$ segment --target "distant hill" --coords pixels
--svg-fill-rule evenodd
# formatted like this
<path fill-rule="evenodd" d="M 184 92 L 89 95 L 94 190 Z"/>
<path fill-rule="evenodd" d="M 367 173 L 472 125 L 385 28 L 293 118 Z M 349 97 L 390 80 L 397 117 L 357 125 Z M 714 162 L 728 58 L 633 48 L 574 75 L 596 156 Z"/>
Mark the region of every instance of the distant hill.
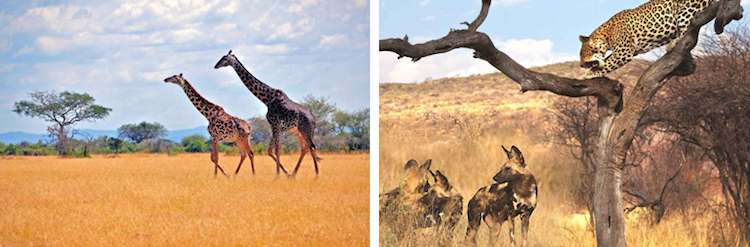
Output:
<path fill-rule="evenodd" d="M 0 142 L 7 144 L 17 144 L 24 141 L 31 143 L 36 143 L 41 140 L 42 141 L 48 138 L 46 134 L 35 134 L 18 131 L 13 132 L 0 133 Z M 207 126 L 200 126 L 195 128 L 170 131 L 167 132 L 166 139 L 176 142 L 180 142 L 182 138 L 190 135 L 197 134 L 203 135 L 209 137 L 207 130 Z M 77 131 L 82 134 L 77 136 L 74 138 L 81 138 L 82 135 L 86 135 L 95 138 L 101 136 L 108 136 L 113 137 L 117 136 L 117 130 L 103 130 L 81 129 Z"/>
<path fill-rule="evenodd" d="M 511 132 L 514 127 L 509 125 L 520 123 L 533 123 L 542 124 L 549 120 L 548 103 L 561 97 L 548 92 L 536 91 L 520 93 L 520 85 L 501 73 L 497 72 L 489 74 L 435 79 L 417 83 L 379 83 L 380 92 L 379 119 L 381 133 L 399 133 L 399 129 L 409 134 L 402 138 L 421 136 L 438 136 L 445 140 L 453 140 L 464 132 L 475 132 L 480 129 L 502 129 L 508 127 Z M 634 60 L 607 76 L 619 80 L 629 91 L 641 72 L 650 63 L 643 60 Z M 571 61 L 530 68 L 530 70 L 572 78 L 578 78 L 585 72 L 576 61 Z M 534 119 L 521 121 L 518 119 Z"/>

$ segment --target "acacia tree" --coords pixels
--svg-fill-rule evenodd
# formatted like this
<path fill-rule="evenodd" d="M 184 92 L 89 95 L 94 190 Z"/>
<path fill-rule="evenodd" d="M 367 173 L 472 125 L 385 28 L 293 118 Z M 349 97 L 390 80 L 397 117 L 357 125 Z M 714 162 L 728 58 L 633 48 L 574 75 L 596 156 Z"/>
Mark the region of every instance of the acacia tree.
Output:
<path fill-rule="evenodd" d="M 163 137 L 166 135 L 167 129 L 162 125 L 156 122 L 150 123 L 144 121 L 138 124 L 125 124 L 118 128 L 118 134 L 120 138 L 124 138 L 129 139 L 134 143 L 139 143 L 144 140 L 149 139 L 153 139 L 155 140 Z"/>
<path fill-rule="evenodd" d="M 67 148 L 68 141 L 75 133 L 72 126 L 81 121 L 94 121 L 106 117 L 112 109 L 94 104 L 95 99 L 87 93 L 80 94 L 74 92 L 64 91 L 58 94 L 53 91 L 36 91 L 28 94 L 33 98 L 29 101 L 23 100 L 15 103 L 13 111 L 21 115 L 41 118 L 54 124 L 48 127 L 48 131 L 55 142 L 55 147 L 60 155 L 64 154 Z"/>
<path fill-rule="evenodd" d="M 715 18 L 715 29 L 717 33 L 723 32 L 723 27 L 732 20 L 741 19 L 743 10 L 739 0 L 722 0 L 714 3 L 693 18 L 685 34 L 676 41 L 676 46 L 650 66 L 640 77 L 626 105 L 622 98 L 623 85 L 617 81 L 604 77 L 583 80 L 560 77 L 550 74 L 531 71 L 525 68 L 495 47 L 488 35 L 476 31 L 488 14 L 491 0 L 483 0 L 479 16 L 471 23 L 466 23 L 469 29 L 461 30 L 452 30 L 444 37 L 419 44 L 413 45 L 408 42 L 408 37 L 384 39 L 379 41 L 380 51 L 389 51 L 398 54 L 399 58 L 409 57 L 415 62 L 423 57 L 447 52 L 459 48 L 468 48 L 474 50 L 474 57 L 485 60 L 521 86 L 521 91 L 539 90 L 551 92 L 562 96 L 573 97 L 591 96 L 596 98 L 599 123 L 595 180 L 594 205 L 597 245 L 602 246 L 626 246 L 622 193 L 622 177 L 625 157 L 633 139 L 639 122 L 655 94 L 670 77 L 691 75 L 695 69 L 695 62 L 690 53 L 697 43 L 700 27 Z"/>

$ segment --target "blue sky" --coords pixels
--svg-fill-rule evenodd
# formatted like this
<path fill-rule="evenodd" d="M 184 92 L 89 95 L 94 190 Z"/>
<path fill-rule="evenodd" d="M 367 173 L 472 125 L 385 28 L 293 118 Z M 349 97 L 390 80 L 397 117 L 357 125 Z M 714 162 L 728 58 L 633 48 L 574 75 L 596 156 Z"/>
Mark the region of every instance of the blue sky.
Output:
<path fill-rule="evenodd" d="M 577 60 L 580 47 L 579 35 L 587 35 L 619 11 L 635 8 L 648 0 L 495 0 L 487 18 L 478 30 L 489 35 L 497 47 L 525 66 L 538 66 L 552 63 Z M 401 38 L 408 33 L 410 44 L 420 43 L 445 36 L 450 28 L 465 29 L 466 25 L 458 25 L 464 21 L 472 22 L 480 10 L 481 0 L 462 1 L 448 0 L 379 0 L 379 38 Z M 443 54 L 423 58 L 415 64 L 408 59 L 397 60 L 397 55 L 390 52 L 379 52 L 379 82 L 420 82 L 428 78 L 439 78 L 452 76 L 490 73 L 498 71 L 485 62 L 472 57 L 472 51 L 463 48 Z M 745 8 L 745 16 L 749 16 L 750 0 L 742 0 L 742 4 Z M 643 57 L 654 57 L 653 53 Z"/>
<path fill-rule="evenodd" d="M 0 86 L 0 132 L 19 131 L 43 134 L 49 124 L 40 119 L 21 116 L 11 111 L 14 102 L 29 99 L 28 93 L 34 90 L 46 90 L 85 92 L 96 98 L 96 103 L 114 109 L 104 121 L 78 123 L 76 128 L 99 129 L 115 129 L 124 124 L 145 121 L 161 123 L 171 130 L 185 129 L 207 124 L 206 120 L 192 105 L 179 87 L 162 82 L 164 78 L 181 72 L 204 97 L 221 106 L 230 114 L 243 118 L 266 115 L 266 107 L 246 89 L 232 69 L 228 68 L 214 70 L 213 66 L 230 49 L 254 75 L 271 86 L 284 90 L 292 99 L 298 101 L 309 94 L 319 97 L 327 97 L 341 109 L 351 111 L 369 107 L 369 0 L 345 0 L 246 1 L 228 0 L 185 1 L 149 0 L 100 1 L 32 1 L 0 1 Z"/>

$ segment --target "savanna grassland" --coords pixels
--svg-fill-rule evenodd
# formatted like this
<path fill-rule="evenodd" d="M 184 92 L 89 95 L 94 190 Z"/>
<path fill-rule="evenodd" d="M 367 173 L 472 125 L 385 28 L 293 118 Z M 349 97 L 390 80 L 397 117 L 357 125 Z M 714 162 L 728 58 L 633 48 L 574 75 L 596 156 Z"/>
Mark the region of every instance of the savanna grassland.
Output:
<path fill-rule="evenodd" d="M 256 177 L 252 176 L 249 160 L 245 160 L 239 175 L 228 179 L 220 174 L 216 179 L 213 174 L 213 166 L 208 153 L 168 156 L 161 154 L 137 154 L 98 156 L 91 158 L 61 158 L 54 156 L 32 157 L 0 157 L 0 246 L 255 246 L 259 245 L 288 246 L 362 246 L 369 245 L 369 154 L 321 154 L 320 179 L 314 180 L 314 169 L 309 155 L 303 162 L 295 180 L 281 179 L 275 180 L 275 164 L 267 155 L 256 155 Z M 236 168 L 239 156 L 220 155 L 220 165 L 231 175 Z M 299 155 L 283 155 L 281 162 L 292 169 Z"/>
<path fill-rule="evenodd" d="M 463 196 L 464 213 L 454 232 L 455 237 L 448 246 L 462 246 L 467 226 L 466 213 L 467 203 L 478 189 L 493 183 L 492 177 L 507 159 L 500 145 L 509 148 L 514 144 L 522 151 L 529 168 L 537 178 L 539 190 L 537 207 L 531 217 L 529 242 L 530 246 L 596 246 L 596 240 L 585 210 L 574 199 L 574 176 L 579 176 L 581 167 L 571 156 L 567 149 L 549 142 L 546 134 L 553 122 L 550 105 L 559 96 L 543 92 L 519 92 L 520 87 L 501 73 L 432 80 L 419 83 L 380 83 L 380 111 L 379 192 L 383 193 L 395 188 L 404 176 L 404 164 L 410 159 L 416 159 L 419 165 L 432 158 L 431 169 L 441 171 Z M 712 241 L 726 227 L 720 212 L 710 211 L 669 209 L 659 224 L 653 224 L 647 211 L 639 209 L 626 215 L 626 233 L 629 246 L 715 246 Z M 388 226 L 388 222 L 381 222 L 379 241 L 381 245 L 412 246 L 429 246 L 440 244 L 431 229 L 416 230 L 399 239 Z M 568 62 L 531 69 L 577 79 L 583 72 L 576 62 Z M 630 88 L 637 75 L 633 72 L 644 65 L 643 61 L 634 61 L 611 75 Z M 486 246 L 488 239 L 488 227 L 482 222 L 477 239 L 480 246 Z M 505 223 L 498 244 L 509 244 L 508 227 Z M 719 197 L 718 192 L 695 200 L 712 200 Z M 517 220 L 517 240 L 520 233 L 520 225 Z"/>

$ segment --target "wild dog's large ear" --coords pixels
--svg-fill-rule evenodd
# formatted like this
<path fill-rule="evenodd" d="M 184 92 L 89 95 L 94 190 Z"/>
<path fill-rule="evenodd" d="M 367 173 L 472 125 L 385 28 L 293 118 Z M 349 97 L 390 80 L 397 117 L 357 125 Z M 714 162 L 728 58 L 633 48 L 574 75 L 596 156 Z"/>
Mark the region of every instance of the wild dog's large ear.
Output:
<path fill-rule="evenodd" d="M 442 187 L 446 189 L 450 188 L 450 185 L 446 177 L 438 170 L 435 175 L 436 185 L 442 185 Z"/>
<path fill-rule="evenodd" d="M 588 42 L 590 38 L 586 36 L 581 35 L 580 34 L 579 39 L 582 43 Z"/>
<path fill-rule="evenodd" d="M 511 159 L 510 158 L 511 152 L 507 150 L 504 146 L 501 145 L 502 148 L 506 154 L 507 158 Z"/>
<path fill-rule="evenodd" d="M 418 168 L 418 164 L 415 159 L 410 159 L 405 165 L 404 170 L 409 171 L 407 170 Z"/>
<path fill-rule="evenodd" d="M 429 171 L 434 180 L 434 182 L 438 183 L 436 182 L 438 181 L 435 173 L 433 173 L 430 169 Z"/>
<path fill-rule="evenodd" d="M 429 170 L 431 165 L 431 161 L 432 163 L 431 159 L 428 159 L 421 167 L 420 165 L 420 169 L 422 169 Z"/>
<path fill-rule="evenodd" d="M 524 158 L 521 152 L 517 147 L 513 146 L 512 146 L 510 155 L 512 158 L 517 160 L 519 164 L 520 164 L 524 167 L 526 166 Z"/>

